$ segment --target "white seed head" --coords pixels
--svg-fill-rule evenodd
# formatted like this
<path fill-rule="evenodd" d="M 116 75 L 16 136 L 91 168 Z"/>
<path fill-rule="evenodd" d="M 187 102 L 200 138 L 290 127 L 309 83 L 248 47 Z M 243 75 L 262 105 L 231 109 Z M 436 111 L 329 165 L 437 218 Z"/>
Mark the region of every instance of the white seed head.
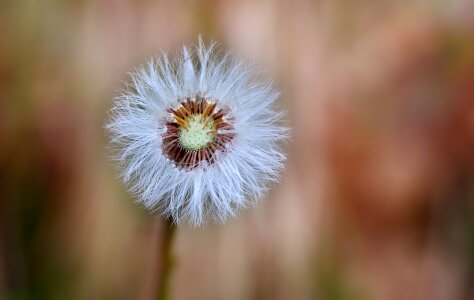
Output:
<path fill-rule="evenodd" d="M 281 124 L 284 113 L 274 107 L 278 95 L 271 81 L 259 80 L 260 73 L 251 65 L 228 54 L 217 54 L 214 44 L 207 48 L 201 40 L 197 46 L 183 48 L 182 53 L 172 60 L 166 54 L 151 60 L 131 74 L 131 82 L 122 94 L 116 98 L 106 126 L 111 135 L 111 144 L 115 151 L 115 158 L 121 169 L 121 177 L 137 200 L 150 210 L 157 210 L 166 217 L 171 217 L 177 223 L 185 221 L 193 225 L 199 225 L 209 220 L 223 222 L 242 208 L 261 198 L 278 179 L 286 158 L 281 149 L 281 142 L 287 139 L 289 130 Z"/>

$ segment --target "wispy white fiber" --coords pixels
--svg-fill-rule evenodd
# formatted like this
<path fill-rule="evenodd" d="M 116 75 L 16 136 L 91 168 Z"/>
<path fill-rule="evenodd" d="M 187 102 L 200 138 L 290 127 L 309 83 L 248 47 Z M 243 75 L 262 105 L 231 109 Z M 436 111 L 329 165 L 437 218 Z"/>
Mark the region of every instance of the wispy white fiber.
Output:
<path fill-rule="evenodd" d="M 261 73 L 252 65 L 225 53 L 218 52 L 214 44 L 207 47 L 200 40 L 197 46 L 184 47 L 179 57 L 171 59 L 165 54 L 151 60 L 131 74 L 131 81 L 121 95 L 116 98 L 106 126 L 112 137 L 111 144 L 115 152 L 114 157 L 121 168 L 121 177 L 137 200 L 150 210 L 157 211 L 179 223 L 184 221 L 194 225 L 200 225 L 207 221 L 224 222 L 241 208 L 245 207 L 261 198 L 279 178 L 286 159 L 280 143 L 288 138 L 288 129 L 281 124 L 284 114 L 274 107 L 279 94 L 274 88 L 271 81 L 260 80 Z M 198 93 L 216 101 L 220 106 L 230 108 L 228 116 L 232 120 L 235 136 L 223 152 L 216 151 L 216 162 L 211 164 L 204 161 L 197 167 L 189 170 L 177 168 L 174 162 L 165 156 L 162 146 L 162 136 L 166 131 L 165 125 L 170 117 L 167 108 L 179 106 L 184 97 L 192 97 Z"/>

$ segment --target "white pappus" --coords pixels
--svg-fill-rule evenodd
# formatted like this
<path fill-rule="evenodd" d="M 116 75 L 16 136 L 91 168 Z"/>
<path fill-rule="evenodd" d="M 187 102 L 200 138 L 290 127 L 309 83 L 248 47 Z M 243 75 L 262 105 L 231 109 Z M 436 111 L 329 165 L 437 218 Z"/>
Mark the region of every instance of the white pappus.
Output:
<path fill-rule="evenodd" d="M 151 60 L 131 74 L 131 82 L 116 99 L 110 112 L 106 127 L 111 135 L 111 145 L 115 152 L 114 157 L 121 169 L 121 177 L 137 200 L 150 210 L 157 210 L 165 217 L 171 217 L 175 223 L 184 221 L 194 225 L 200 225 L 209 220 L 223 222 L 242 208 L 261 198 L 278 179 L 286 158 L 281 148 L 281 142 L 287 139 L 289 130 L 281 123 L 285 114 L 274 107 L 279 94 L 270 80 L 260 80 L 260 73 L 254 66 L 227 53 L 219 54 L 214 44 L 207 48 L 200 39 L 198 46 L 184 47 L 182 53 L 172 60 L 165 55 Z"/>

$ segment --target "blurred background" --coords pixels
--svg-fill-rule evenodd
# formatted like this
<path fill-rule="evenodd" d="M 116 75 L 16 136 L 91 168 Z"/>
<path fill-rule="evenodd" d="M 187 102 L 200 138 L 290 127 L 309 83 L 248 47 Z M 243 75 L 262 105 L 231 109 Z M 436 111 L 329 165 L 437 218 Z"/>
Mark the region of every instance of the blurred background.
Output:
<path fill-rule="evenodd" d="M 218 41 L 237 55 L 256 62 L 274 76 L 282 92 L 281 103 L 288 111 L 294 137 L 286 146 L 289 158 L 282 182 L 267 199 L 226 224 L 193 229 L 183 226 L 177 231 L 173 247 L 173 270 L 170 283 L 170 299 L 292 299 L 353 300 L 389 299 L 474 300 L 474 2 L 467 0 L 395 1 L 345 0 L 322 1 L 258 0 L 235 1 L 69 0 L 0 0 L 0 299 L 152 299 L 161 265 L 157 262 L 162 246 L 156 218 L 134 203 L 117 178 L 117 171 L 108 157 L 107 137 L 103 129 L 105 115 L 131 69 L 162 50 L 176 53 L 184 43 L 196 43 L 200 33 L 205 41 Z"/>

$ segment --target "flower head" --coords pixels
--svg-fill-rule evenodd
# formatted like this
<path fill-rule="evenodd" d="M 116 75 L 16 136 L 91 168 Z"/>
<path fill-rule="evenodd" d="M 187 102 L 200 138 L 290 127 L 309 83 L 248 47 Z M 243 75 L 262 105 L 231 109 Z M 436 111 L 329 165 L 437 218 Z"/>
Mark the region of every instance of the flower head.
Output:
<path fill-rule="evenodd" d="M 175 222 L 186 221 L 197 226 L 209 219 L 222 222 L 242 208 L 262 197 L 273 182 L 277 182 L 285 158 L 279 142 L 287 138 L 288 129 L 280 124 L 283 114 L 274 108 L 274 103 L 278 96 L 270 81 L 261 81 L 257 70 L 252 66 L 228 54 L 218 55 L 213 44 L 207 49 L 201 40 L 198 45 L 190 48 L 184 47 L 181 55 L 170 60 L 165 53 L 158 59 L 150 61 L 131 75 L 131 82 L 123 93 L 116 99 L 107 127 L 112 137 L 112 143 L 116 149 L 116 159 L 120 165 L 122 178 L 136 198 L 150 210 L 157 210 L 167 217 L 172 217 Z"/>

